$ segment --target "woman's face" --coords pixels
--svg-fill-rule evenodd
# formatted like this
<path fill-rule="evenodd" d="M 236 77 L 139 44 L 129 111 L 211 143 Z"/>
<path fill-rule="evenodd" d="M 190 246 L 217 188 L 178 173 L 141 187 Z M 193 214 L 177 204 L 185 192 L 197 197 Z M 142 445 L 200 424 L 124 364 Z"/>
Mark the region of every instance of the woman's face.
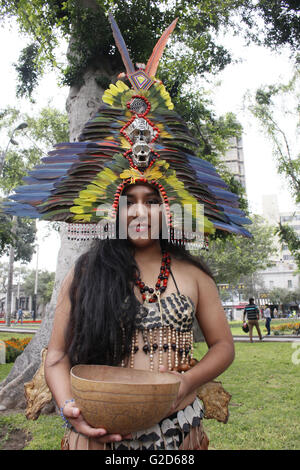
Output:
<path fill-rule="evenodd" d="M 136 247 L 145 247 L 154 242 L 152 240 L 158 240 L 160 236 L 162 215 L 161 212 L 162 204 L 161 199 L 158 193 L 154 188 L 147 184 L 137 184 L 133 185 L 130 185 L 121 196 L 126 196 L 127 199 L 123 198 L 119 208 L 120 225 L 128 238 Z"/>

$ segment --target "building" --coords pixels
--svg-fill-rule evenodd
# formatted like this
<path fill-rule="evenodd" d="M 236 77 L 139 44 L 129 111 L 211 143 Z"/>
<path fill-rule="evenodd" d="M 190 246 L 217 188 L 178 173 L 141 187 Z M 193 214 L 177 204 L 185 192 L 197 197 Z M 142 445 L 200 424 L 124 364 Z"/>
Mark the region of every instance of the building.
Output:
<path fill-rule="evenodd" d="M 285 212 L 280 214 L 280 223 L 284 224 L 288 224 L 290 226 L 294 229 L 298 236 L 299 239 L 300 237 L 300 210 L 296 209 L 295 211 L 291 212 Z M 292 255 L 289 250 L 287 245 L 283 245 L 282 250 L 282 257 L 283 261 L 286 261 L 295 264 L 294 259 Z"/>
<path fill-rule="evenodd" d="M 280 215 L 279 210 L 278 199 L 276 194 L 271 194 L 269 195 L 263 195 L 262 198 L 262 212 L 265 219 L 267 220 L 270 225 L 274 225 L 274 226 L 278 224 L 280 220 Z"/>
<path fill-rule="evenodd" d="M 276 242 L 278 248 L 273 260 L 275 264 L 271 267 L 259 272 L 267 291 L 277 287 L 283 288 L 292 291 L 294 291 L 300 288 L 300 275 L 296 273 L 297 269 L 297 266 L 292 255 L 288 249 L 287 245 L 282 245 L 278 238 Z M 265 195 L 262 200 L 263 216 L 265 220 L 275 227 L 279 222 L 289 224 L 297 233 L 300 239 L 300 210 L 296 209 L 292 212 L 279 212 L 277 195 Z"/>
<path fill-rule="evenodd" d="M 293 291 L 300 288 L 300 275 L 296 273 L 297 266 L 293 258 L 286 245 L 282 245 L 278 237 L 275 241 L 277 248 L 276 252 L 272 258 L 273 266 L 257 273 L 260 279 L 261 285 L 255 285 L 255 291 L 260 293 L 255 301 L 260 306 L 268 303 L 267 292 L 272 289 L 278 287 Z M 271 226 L 276 227 L 280 222 L 287 223 L 293 227 L 300 237 L 300 206 L 293 212 L 288 212 L 280 213 L 279 208 L 278 199 L 276 194 L 268 194 L 263 196 L 262 201 L 262 214 L 264 218 Z M 233 175 L 242 185 L 246 189 L 245 167 L 244 162 L 243 143 L 241 138 L 230 138 L 230 146 L 223 160 L 229 170 Z M 229 317 L 236 319 L 241 318 L 244 304 L 241 300 L 246 300 L 238 298 L 222 303 Z"/>
<path fill-rule="evenodd" d="M 229 139 L 230 145 L 228 150 L 223 158 L 223 162 L 224 161 L 228 169 L 233 175 L 236 180 L 240 182 L 242 186 L 246 189 L 245 172 L 244 158 L 242 138 L 233 137 Z"/>

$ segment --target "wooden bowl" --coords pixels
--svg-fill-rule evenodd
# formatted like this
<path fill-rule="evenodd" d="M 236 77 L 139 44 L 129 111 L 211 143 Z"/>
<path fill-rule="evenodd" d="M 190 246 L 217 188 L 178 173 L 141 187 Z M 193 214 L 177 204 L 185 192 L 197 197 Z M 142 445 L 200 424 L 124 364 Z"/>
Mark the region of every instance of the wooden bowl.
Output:
<path fill-rule="evenodd" d="M 173 374 L 166 372 L 156 372 L 125 368 L 97 365 L 76 365 L 71 370 L 71 385 L 73 396 L 85 420 L 93 427 L 106 429 L 108 433 L 117 433 L 123 435 L 151 427 L 167 416 L 172 404 L 177 396 L 181 378 Z"/>

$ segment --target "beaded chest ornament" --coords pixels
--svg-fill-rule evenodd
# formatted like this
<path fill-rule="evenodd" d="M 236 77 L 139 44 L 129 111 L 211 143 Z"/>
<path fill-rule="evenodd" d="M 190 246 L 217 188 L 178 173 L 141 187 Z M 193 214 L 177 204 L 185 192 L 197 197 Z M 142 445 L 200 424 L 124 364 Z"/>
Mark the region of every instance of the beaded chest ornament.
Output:
<path fill-rule="evenodd" d="M 158 279 L 154 288 L 148 287 L 137 275 L 136 284 L 139 289 L 142 296 L 143 302 L 139 309 L 136 320 L 136 329 L 132 339 L 129 363 L 131 368 L 134 368 L 134 359 L 135 355 L 139 350 L 138 338 L 141 331 L 143 339 L 143 352 L 149 355 L 150 365 L 150 370 L 154 370 L 154 354 L 158 352 L 158 366 L 163 366 L 163 355 L 167 353 L 167 358 L 168 370 L 187 371 L 198 362 L 193 357 L 193 324 L 194 306 L 191 300 L 185 296 L 175 293 L 165 298 L 160 297 L 166 291 L 170 273 L 171 259 L 168 252 L 162 251 L 162 262 Z M 121 366 L 125 366 L 125 361 L 124 359 Z"/>

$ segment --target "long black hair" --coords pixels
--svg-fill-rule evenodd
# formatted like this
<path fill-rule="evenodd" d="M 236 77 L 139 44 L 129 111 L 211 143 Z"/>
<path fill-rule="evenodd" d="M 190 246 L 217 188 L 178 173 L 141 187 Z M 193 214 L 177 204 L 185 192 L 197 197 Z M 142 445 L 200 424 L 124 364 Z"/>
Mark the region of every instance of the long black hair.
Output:
<path fill-rule="evenodd" d="M 135 275 L 138 271 L 134 256 L 134 248 L 128 239 L 107 239 L 94 241 L 92 246 L 85 254 L 81 255 L 75 264 L 74 276 L 69 292 L 71 303 L 70 319 L 66 333 L 67 354 L 72 365 L 82 363 L 89 364 L 120 365 L 122 360 L 129 356 L 134 328 L 135 316 L 140 305 L 133 291 Z M 212 274 L 202 259 L 191 255 L 182 247 L 172 245 L 165 240 L 160 240 L 161 246 L 177 258 L 189 261 L 213 278 Z"/>

